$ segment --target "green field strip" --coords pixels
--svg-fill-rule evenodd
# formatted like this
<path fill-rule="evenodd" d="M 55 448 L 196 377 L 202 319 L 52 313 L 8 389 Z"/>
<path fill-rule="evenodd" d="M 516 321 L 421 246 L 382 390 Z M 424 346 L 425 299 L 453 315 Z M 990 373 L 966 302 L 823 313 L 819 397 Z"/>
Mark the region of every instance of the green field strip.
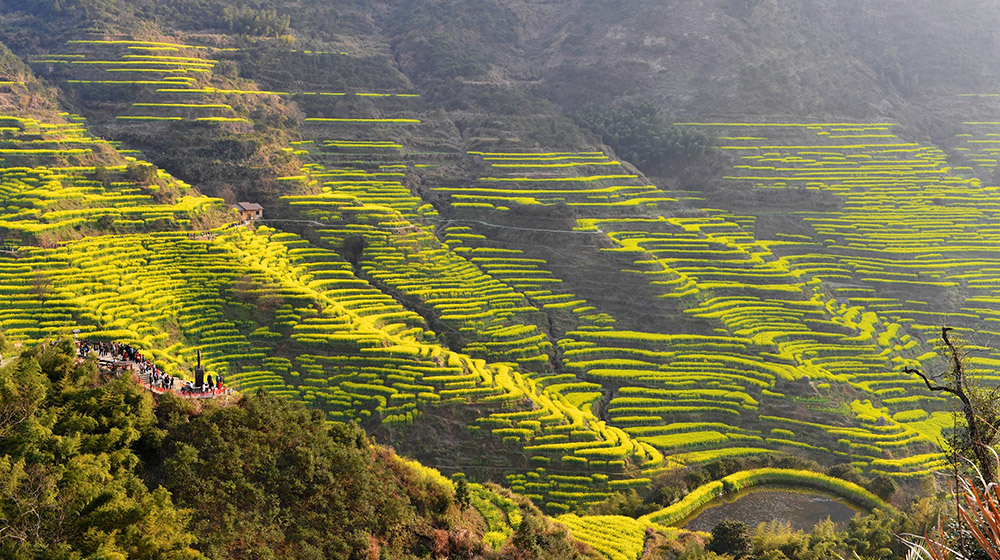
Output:
<path fill-rule="evenodd" d="M 634 519 L 622 516 L 588 516 L 580 517 L 573 514 L 566 514 L 556 518 L 559 522 L 567 526 L 574 538 L 585 543 L 598 552 L 608 560 L 633 560 L 640 557 L 644 549 L 646 529 L 646 525 Z"/>
<path fill-rule="evenodd" d="M 836 478 L 807 471 L 765 468 L 738 472 L 717 481 L 713 481 L 694 490 L 679 502 L 666 508 L 639 518 L 639 522 L 668 526 L 681 522 L 701 506 L 716 498 L 720 494 L 736 491 L 760 484 L 780 484 L 801 485 L 830 492 L 864 507 L 886 509 L 891 508 L 877 497 L 858 485 Z"/>

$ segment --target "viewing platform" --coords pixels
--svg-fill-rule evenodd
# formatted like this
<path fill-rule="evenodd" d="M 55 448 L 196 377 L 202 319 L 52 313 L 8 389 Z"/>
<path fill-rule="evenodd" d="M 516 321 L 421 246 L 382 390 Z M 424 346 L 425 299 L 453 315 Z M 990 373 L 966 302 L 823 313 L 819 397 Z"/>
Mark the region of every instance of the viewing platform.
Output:
<path fill-rule="evenodd" d="M 227 398 L 236 391 L 224 385 L 222 380 L 208 376 L 212 383 L 206 381 L 204 371 L 201 367 L 199 353 L 199 364 L 195 371 L 195 381 L 184 380 L 163 373 L 137 350 L 125 343 L 99 341 L 77 340 L 79 358 L 83 359 L 92 353 L 96 354 L 99 368 L 115 376 L 130 374 L 135 381 L 153 393 L 161 395 L 169 392 L 179 397 L 189 399 L 214 399 L 223 397 Z"/>

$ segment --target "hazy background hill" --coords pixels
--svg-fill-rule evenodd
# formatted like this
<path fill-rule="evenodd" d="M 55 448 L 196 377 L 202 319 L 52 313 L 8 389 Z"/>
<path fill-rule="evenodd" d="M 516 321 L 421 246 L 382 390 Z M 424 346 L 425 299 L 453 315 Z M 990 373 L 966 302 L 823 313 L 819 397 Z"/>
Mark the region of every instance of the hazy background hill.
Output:
<path fill-rule="evenodd" d="M 489 1 L 322 2 L 300 1 L 240 2 L 81 0 L 5 1 L 5 42 L 19 52 L 34 52 L 79 31 L 134 32 L 147 29 L 152 21 L 164 31 L 207 33 L 231 31 L 223 12 L 228 7 L 274 10 L 290 24 L 281 32 L 294 35 L 300 48 L 339 45 L 353 53 L 385 57 L 418 87 L 458 107 L 472 105 L 492 89 L 509 108 L 526 94 L 549 100 L 565 111 L 632 98 L 651 99 L 674 120 L 702 120 L 708 116 L 835 116 L 898 121 L 930 134 L 922 114 L 930 101 L 959 94 L 989 91 L 998 78 L 996 29 L 1000 23 L 1000 8 L 994 3 L 971 0 L 894 2 L 854 0 L 792 4 L 770 0 L 627 1 L 615 3 L 569 0 L 539 2 Z"/>

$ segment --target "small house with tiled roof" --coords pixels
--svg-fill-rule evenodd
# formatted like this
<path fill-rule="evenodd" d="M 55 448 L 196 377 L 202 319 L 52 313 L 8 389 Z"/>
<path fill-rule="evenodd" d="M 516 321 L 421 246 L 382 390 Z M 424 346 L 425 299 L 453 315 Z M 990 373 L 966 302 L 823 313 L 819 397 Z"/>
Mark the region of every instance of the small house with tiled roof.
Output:
<path fill-rule="evenodd" d="M 254 220 L 262 218 L 263 208 L 262 206 L 256 203 L 246 202 L 240 202 L 234 205 L 234 208 L 240 213 L 243 220 Z"/>

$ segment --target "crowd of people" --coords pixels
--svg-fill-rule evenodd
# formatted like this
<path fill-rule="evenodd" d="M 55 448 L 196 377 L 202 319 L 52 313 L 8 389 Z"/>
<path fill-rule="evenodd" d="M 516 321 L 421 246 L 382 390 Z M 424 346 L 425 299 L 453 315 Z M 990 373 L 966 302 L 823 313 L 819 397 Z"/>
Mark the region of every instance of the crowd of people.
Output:
<path fill-rule="evenodd" d="M 224 378 L 222 374 L 217 375 L 214 381 L 212 375 L 208 374 L 203 384 L 200 388 L 190 381 L 186 382 L 181 386 L 180 390 L 182 394 L 187 394 L 210 393 L 217 394 L 225 392 L 226 390 L 223 384 Z"/>
<path fill-rule="evenodd" d="M 96 352 L 99 356 L 104 355 L 110 356 L 114 360 L 138 362 L 141 355 L 138 350 L 126 343 L 84 340 L 77 340 L 80 358 L 85 358 L 91 351 Z"/>
<path fill-rule="evenodd" d="M 200 387 L 191 381 L 180 380 L 164 372 L 138 350 L 127 343 L 89 340 L 78 340 L 77 345 L 80 358 L 85 358 L 92 352 L 97 353 L 99 357 L 107 357 L 112 361 L 118 363 L 125 363 L 136 374 L 137 378 L 152 390 L 158 392 L 172 391 L 176 389 L 182 396 L 190 396 L 195 397 L 228 394 L 233 390 L 224 387 L 224 377 L 220 374 L 214 377 L 209 373 L 204 383 Z"/>

